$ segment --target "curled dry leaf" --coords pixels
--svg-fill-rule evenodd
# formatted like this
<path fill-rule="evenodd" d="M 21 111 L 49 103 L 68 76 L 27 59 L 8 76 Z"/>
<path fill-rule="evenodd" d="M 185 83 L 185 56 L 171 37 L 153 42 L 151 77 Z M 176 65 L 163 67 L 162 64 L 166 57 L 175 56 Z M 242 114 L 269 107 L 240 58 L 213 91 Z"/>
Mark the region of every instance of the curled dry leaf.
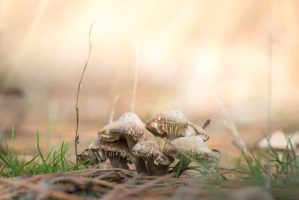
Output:
<path fill-rule="evenodd" d="M 159 114 L 150 119 L 146 124 L 147 129 L 149 130 L 156 135 L 162 137 L 166 137 L 170 139 L 181 137 L 190 136 L 197 136 L 197 135 L 201 137 L 203 141 L 207 141 L 209 138 L 206 133 L 204 129 L 191 123 L 181 111 L 177 109 L 172 109 L 165 112 Z"/>

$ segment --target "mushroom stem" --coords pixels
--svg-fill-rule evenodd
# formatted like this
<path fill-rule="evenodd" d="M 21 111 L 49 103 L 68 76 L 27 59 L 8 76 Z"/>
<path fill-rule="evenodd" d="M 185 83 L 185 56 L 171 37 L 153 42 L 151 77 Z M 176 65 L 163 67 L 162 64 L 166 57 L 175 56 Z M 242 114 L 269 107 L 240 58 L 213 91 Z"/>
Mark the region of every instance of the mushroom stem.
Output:
<path fill-rule="evenodd" d="M 169 173 L 169 165 L 164 165 L 166 166 L 160 165 L 155 165 L 153 159 L 148 159 L 147 162 L 148 171 L 150 176 L 155 175 L 160 176 L 165 175 Z"/>
<path fill-rule="evenodd" d="M 113 168 L 119 168 L 119 164 L 118 159 L 114 158 L 109 158 L 110 163 Z"/>
<path fill-rule="evenodd" d="M 119 160 L 119 168 L 125 169 L 129 170 L 129 167 L 127 163 L 126 159 L 122 158 L 119 158 L 118 162 Z"/>
<path fill-rule="evenodd" d="M 145 161 L 141 158 L 136 158 L 136 160 L 135 164 L 136 170 L 138 174 L 148 175 L 148 173 Z M 131 137 L 126 136 L 126 138 L 127 144 L 130 150 L 131 152 L 133 148 L 133 147 L 135 144 L 135 143 Z"/>
<path fill-rule="evenodd" d="M 127 161 L 123 158 L 109 158 L 111 165 L 113 168 L 121 168 L 129 170 L 129 168 L 127 164 Z"/>
<path fill-rule="evenodd" d="M 143 175 L 147 175 L 150 173 L 148 173 L 146 165 L 144 160 L 140 158 L 136 158 L 136 162 L 135 164 L 137 173 Z"/>

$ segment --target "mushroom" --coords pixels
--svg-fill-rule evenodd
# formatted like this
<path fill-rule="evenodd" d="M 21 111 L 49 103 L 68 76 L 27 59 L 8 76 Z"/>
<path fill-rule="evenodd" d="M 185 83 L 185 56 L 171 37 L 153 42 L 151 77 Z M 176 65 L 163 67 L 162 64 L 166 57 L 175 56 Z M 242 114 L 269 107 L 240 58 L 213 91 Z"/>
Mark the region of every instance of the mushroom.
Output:
<path fill-rule="evenodd" d="M 153 149 L 155 149 L 155 153 L 159 151 L 162 155 L 162 153 L 159 148 L 157 141 L 155 141 L 155 136 L 150 132 L 146 129 L 144 124 L 136 114 L 131 112 L 129 112 L 124 114 L 117 120 L 106 126 L 98 133 L 98 137 L 103 141 L 108 142 L 120 140 L 124 139 L 127 143 L 128 149 L 132 152 L 135 145 L 138 144 L 135 149 L 136 162 L 135 163 L 136 169 L 138 173 L 151 174 L 151 170 L 147 169 L 145 161 L 147 162 L 148 168 L 154 168 L 150 165 L 158 165 L 159 166 L 158 161 L 154 162 L 153 157 L 155 156 L 143 156 L 146 154 L 138 154 L 138 150 L 145 152 L 149 154 L 153 153 L 147 148 L 138 148 L 143 146 L 144 142 L 154 145 Z"/>
<path fill-rule="evenodd" d="M 214 151 L 209 148 L 207 144 L 203 142 L 201 136 L 192 136 L 188 137 L 180 137 L 166 143 L 164 148 L 163 149 L 163 153 L 173 159 L 178 158 L 181 152 L 184 153 L 198 161 L 204 160 L 207 161 L 211 162 L 215 161 L 219 159 L 219 152 Z"/>
<path fill-rule="evenodd" d="M 134 157 L 130 152 L 124 140 L 120 140 L 115 142 L 107 143 L 109 142 L 104 142 L 97 138 L 89 145 L 88 149 L 84 150 L 79 156 L 80 160 L 83 161 L 88 160 L 91 164 L 95 164 L 99 162 L 103 162 L 108 159 L 110 160 L 112 166 L 116 168 L 120 168 L 129 169 L 127 162 L 132 163 L 135 161 Z"/>
<path fill-rule="evenodd" d="M 173 169 L 176 173 L 176 176 L 179 177 L 183 172 L 189 168 L 189 165 L 193 158 L 195 160 L 206 167 L 208 167 L 213 163 L 220 160 L 220 153 L 216 150 L 211 150 L 207 145 L 202 139 L 201 136 L 190 136 L 188 137 L 180 137 L 175 139 L 171 141 L 166 141 L 166 143 L 163 149 L 163 153 L 169 157 L 173 159 L 178 159 L 179 157 L 179 162 L 175 165 Z"/>
<path fill-rule="evenodd" d="M 142 141 L 135 144 L 132 150 L 132 152 L 135 156 L 140 157 L 146 160 L 147 160 L 149 174 L 152 175 L 163 175 L 168 173 L 168 169 L 173 160 L 172 159 L 167 157 L 160 149 L 159 144 L 154 140 L 145 140 L 147 141 Z"/>
<path fill-rule="evenodd" d="M 143 124 L 136 114 L 132 113 L 125 113 L 117 120 L 110 123 L 102 128 L 97 134 L 99 139 L 105 142 L 113 142 L 121 140 L 125 140 L 127 144 L 128 149 L 132 149 L 133 145 L 136 143 L 133 141 L 137 139 L 136 133 L 138 134 L 141 132 L 137 130 L 139 126 L 137 125 L 141 125 Z M 136 170 L 140 173 L 146 173 L 146 166 L 144 162 L 140 159 L 136 159 L 135 162 Z M 112 161 L 111 163 L 114 168 L 115 166 Z"/>
<path fill-rule="evenodd" d="M 204 129 L 191 123 L 180 110 L 176 109 L 172 109 L 165 112 L 159 114 L 148 120 L 146 124 L 146 128 L 156 135 L 170 139 L 179 138 L 177 137 L 193 136 L 197 136 L 197 135 L 201 137 L 203 141 L 207 141 L 209 138 L 206 134 Z"/>
<path fill-rule="evenodd" d="M 108 157 L 110 161 L 112 166 L 127 169 L 129 169 L 127 162 L 130 163 L 134 163 L 135 161 L 134 157 L 130 152 L 127 146 L 126 141 L 122 140 L 119 140 L 114 142 L 108 143 L 110 142 L 104 142 L 97 138 L 89 147 L 90 150 L 96 153 L 97 156 L 100 161 L 105 161 Z"/>
<path fill-rule="evenodd" d="M 104 141 L 110 142 L 120 140 L 118 139 L 125 138 L 132 140 L 131 139 L 135 142 L 142 141 L 150 139 L 153 139 L 154 137 L 150 132 L 145 129 L 145 125 L 144 124 L 136 114 L 132 112 L 128 112 L 128 113 L 123 114 L 119 119 L 113 122 L 102 128 L 98 134 L 98 137 Z"/>

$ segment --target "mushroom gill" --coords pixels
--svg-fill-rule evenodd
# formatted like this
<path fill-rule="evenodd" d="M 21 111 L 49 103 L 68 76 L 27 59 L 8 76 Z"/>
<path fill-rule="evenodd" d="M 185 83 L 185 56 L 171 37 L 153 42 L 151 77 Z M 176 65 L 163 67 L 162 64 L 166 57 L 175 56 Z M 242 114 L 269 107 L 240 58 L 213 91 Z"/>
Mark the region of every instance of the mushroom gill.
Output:
<path fill-rule="evenodd" d="M 108 159 L 110 160 L 112 166 L 116 168 L 120 168 L 129 169 L 127 163 L 134 163 L 135 161 L 134 157 L 130 152 L 124 140 L 121 140 L 113 142 L 104 142 L 97 138 L 89 145 L 88 149 L 84 150 L 79 156 L 81 161 L 87 160 L 87 159 L 92 161 L 91 163 L 95 164 L 99 162 L 103 162 Z"/>
<path fill-rule="evenodd" d="M 146 128 L 156 135 L 161 137 L 165 137 L 169 139 L 172 139 L 180 137 L 191 136 L 197 136 L 197 135 L 201 137 L 203 141 L 207 141 L 209 138 L 209 136 L 207 136 L 206 131 L 202 128 L 191 123 L 181 111 L 177 109 L 172 109 L 167 111 L 166 111 L 159 114 L 155 116 L 148 120 L 146 124 Z"/>

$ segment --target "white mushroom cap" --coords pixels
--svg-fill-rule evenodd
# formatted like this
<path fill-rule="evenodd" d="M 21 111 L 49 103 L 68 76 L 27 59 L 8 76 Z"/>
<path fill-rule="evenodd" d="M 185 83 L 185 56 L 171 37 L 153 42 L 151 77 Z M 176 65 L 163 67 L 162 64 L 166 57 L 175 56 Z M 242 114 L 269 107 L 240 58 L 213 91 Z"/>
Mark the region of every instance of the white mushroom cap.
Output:
<path fill-rule="evenodd" d="M 175 139 L 171 141 L 171 144 L 166 143 L 165 148 L 164 146 L 163 152 L 168 156 L 174 158 L 178 158 L 178 157 L 181 151 L 182 152 L 193 158 L 197 160 L 202 160 L 200 159 L 212 161 L 217 160 L 218 160 L 220 155 L 216 152 L 210 149 L 206 143 L 202 140 L 202 137 L 198 136 L 191 136 L 189 137 L 180 137 Z"/>
<path fill-rule="evenodd" d="M 104 141 L 108 141 L 109 142 L 118 140 L 125 137 L 128 138 L 128 137 L 132 138 L 135 142 L 139 141 L 143 141 L 148 139 L 152 139 L 154 136 L 146 129 L 144 124 L 136 114 L 131 112 L 130 112 L 123 114 L 119 119 L 106 126 L 98 133 L 98 137 Z"/>

